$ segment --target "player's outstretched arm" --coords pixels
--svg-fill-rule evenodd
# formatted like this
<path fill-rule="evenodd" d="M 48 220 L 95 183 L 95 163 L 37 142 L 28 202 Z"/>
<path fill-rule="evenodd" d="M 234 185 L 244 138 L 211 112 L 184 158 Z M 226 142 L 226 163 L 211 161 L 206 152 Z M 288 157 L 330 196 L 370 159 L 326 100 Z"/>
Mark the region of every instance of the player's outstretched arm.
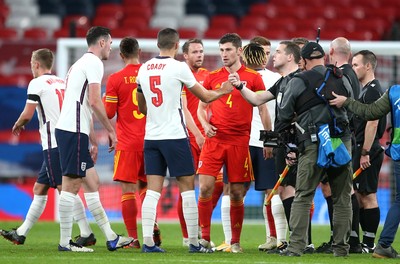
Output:
<path fill-rule="evenodd" d="M 240 78 L 237 72 L 233 73 L 231 73 L 228 77 L 228 79 L 233 86 L 240 91 L 242 95 L 245 99 L 247 101 L 254 106 L 258 106 L 267 102 L 274 99 L 275 98 L 272 93 L 268 91 L 264 91 L 255 93 L 255 92 L 247 88 L 240 80 Z"/>
<path fill-rule="evenodd" d="M 202 85 L 197 82 L 194 86 L 189 89 L 190 93 L 191 92 L 203 102 L 208 103 L 209 103 L 213 101 L 226 94 L 230 94 L 233 90 L 233 86 L 228 82 L 224 82 L 219 89 L 215 90 L 209 90 L 205 89 Z"/>

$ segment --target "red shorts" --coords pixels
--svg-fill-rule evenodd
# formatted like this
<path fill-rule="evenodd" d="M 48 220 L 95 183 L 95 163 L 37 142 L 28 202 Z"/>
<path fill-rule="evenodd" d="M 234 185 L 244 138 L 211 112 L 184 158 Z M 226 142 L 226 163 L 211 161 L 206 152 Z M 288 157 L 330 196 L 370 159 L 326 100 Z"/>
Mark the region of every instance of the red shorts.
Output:
<path fill-rule="evenodd" d="M 249 150 L 248 146 L 242 146 L 230 145 L 214 141 L 206 140 L 200 155 L 199 167 L 197 173 L 217 177 L 220 172 L 222 166 L 225 164 L 226 171 L 228 176 L 228 182 L 248 182 L 253 180 L 252 168 Z"/>
<path fill-rule="evenodd" d="M 143 182 L 147 182 L 146 176 L 144 172 L 144 155 L 143 151 L 130 151 L 116 150 L 114 158 L 114 170 L 113 181 L 120 181 L 124 182 L 135 183 L 139 180 Z"/>
<path fill-rule="evenodd" d="M 197 171 L 199 160 L 200 155 L 201 151 L 197 143 L 196 142 L 195 138 L 190 138 L 190 145 L 193 158 L 194 163 L 194 167 L 195 171 Z"/>
<path fill-rule="evenodd" d="M 216 183 L 224 182 L 223 181 L 223 169 L 221 169 L 216 178 L 215 184 Z"/>

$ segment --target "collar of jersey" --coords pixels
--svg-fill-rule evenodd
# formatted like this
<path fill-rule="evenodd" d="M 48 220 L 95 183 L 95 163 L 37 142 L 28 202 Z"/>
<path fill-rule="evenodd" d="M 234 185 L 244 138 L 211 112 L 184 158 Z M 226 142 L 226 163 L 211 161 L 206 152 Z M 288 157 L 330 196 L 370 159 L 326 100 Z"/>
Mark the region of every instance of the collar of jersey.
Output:
<path fill-rule="evenodd" d="M 157 59 L 165 59 L 172 58 L 170 56 L 156 56 Z"/>

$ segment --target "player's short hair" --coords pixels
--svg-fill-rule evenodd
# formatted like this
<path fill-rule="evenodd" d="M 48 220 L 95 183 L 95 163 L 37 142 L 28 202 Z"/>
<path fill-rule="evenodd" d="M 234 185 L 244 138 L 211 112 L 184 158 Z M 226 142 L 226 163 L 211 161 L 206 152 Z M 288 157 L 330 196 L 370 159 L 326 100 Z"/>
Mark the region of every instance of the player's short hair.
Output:
<path fill-rule="evenodd" d="M 285 54 L 290 55 L 288 54 L 292 54 L 294 58 L 295 63 L 299 63 L 299 62 L 301 58 L 300 47 L 292 41 L 282 41 L 278 44 L 284 45 L 286 46 L 284 50 Z"/>
<path fill-rule="evenodd" d="M 262 46 L 271 46 L 271 44 L 270 40 L 262 36 L 256 36 L 251 39 L 250 38 L 250 43 L 256 43 Z"/>
<path fill-rule="evenodd" d="M 238 48 L 242 47 L 242 41 L 240 36 L 236 33 L 228 33 L 221 37 L 220 41 L 219 39 L 219 44 L 232 43 L 234 47 Z"/>
<path fill-rule="evenodd" d="M 249 43 L 243 47 L 243 52 L 242 57 L 244 61 L 247 65 L 261 65 L 265 64 L 266 60 L 265 52 L 263 48 L 260 44 L 256 43 Z"/>
<path fill-rule="evenodd" d="M 120 50 L 124 57 L 128 58 L 137 57 L 139 54 L 139 44 L 138 42 L 135 38 L 131 37 L 126 37 L 122 39 L 119 46 Z"/>
<path fill-rule="evenodd" d="M 93 26 L 95 27 L 92 27 L 88 30 L 86 35 L 86 39 L 88 46 L 90 46 L 95 45 L 100 38 L 103 38 L 107 40 L 110 36 L 110 29 L 109 29 L 105 27 L 97 26 Z"/>
<path fill-rule="evenodd" d="M 194 43 L 201 44 L 203 47 L 203 43 L 201 39 L 195 38 L 191 38 L 193 39 L 190 39 L 183 44 L 182 48 L 182 52 L 185 54 L 187 54 L 188 53 L 190 44 Z"/>
<path fill-rule="evenodd" d="M 158 32 L 157 39 L 157 45 L 159 49 L 168 49 L 166 50 L 172 49 L 177 42 L 179 42 L 179 34 L 175 29 L 169 28 L 164 28 Z"/>
<path fill-rule="evenodd" d="M 368 50 L 362 50 L 355 53 L 353 57 L 359 55 L 363 56 L 362 57 L 362 60 L 364 65 L 368 63 L 370 63 L 374 71 L 375 71 L 377 64 L 377 60 L 376 56 L 372 51 Z"/>
<path fill-rule="evenodd" d="M 40 63 L 41 67 L 46 69 L 51 70 L 53 66 L 54 58 L 54 53 L 50 50 L 46 48 L 42 48 L 44 49 L 39 49 L 32 52 L 32 60 Z"/>
<path fill-rule="evenodd" d="M 303 46 L 309 42 L 309 40 L 303 37 L 295 37 L 297 38 L 292 38 L 291 41 L 295 43 L 295 44 L 299 46 L 299 45 L 303 45 Z"/>

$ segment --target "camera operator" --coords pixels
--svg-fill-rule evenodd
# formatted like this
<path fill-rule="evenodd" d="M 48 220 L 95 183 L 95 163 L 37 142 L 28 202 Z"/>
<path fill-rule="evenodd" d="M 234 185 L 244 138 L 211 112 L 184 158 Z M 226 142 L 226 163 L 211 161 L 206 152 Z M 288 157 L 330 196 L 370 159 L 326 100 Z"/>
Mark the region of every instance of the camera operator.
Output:
<path fill-rule="evenodd" d="M 333 228 L 333 251 L 335 256 L 348 256 L 349 250 L 348 239 L 350 234 L 352 210 L 351 205 L 352 169 L 350 161 L 351 145 L 351 137 L 346 110 L 331 107 L 322 96 L 319 91 L 325 91 L 326 97 L 331 89 L 347 96 L 352 95 L 352 89 L 347 79 L 342 77 L 341 71 L 335 67 L 328 73 L 328 68 L 324 66 L 325 52 L 317 42 L 310 42 L 303 47 L 301 55 L 305 61 L 306 71 L 297 75 L 288 83 L 285 94 L 279 107 L 279 117 L 282 122 L 288 123 L 292 122 L 296 111 L 297 121 L 304 132 L 298 136 L 299 150 L 296 193 L 293 203 L 290 224 L 292 231 L 290 238 L 290 244 L 285 252 L 280 255 L 287 256 L 300 256 L 307 242 L 307 222 L 313 198 L 321 177 L 326 173 L 331 187 L 334 207 Z M 336 165 L 325 164 L 326 167 L 318 166 L 320 155 L 318 149 L 321 142 L 321 132 L 317 141 L 317 128 L 328 126 L 332 138 L 344 143 L 344 151 L 348 158 L 343 164 Z M 317 92 L 314 87 L 319 87 Z"/>

